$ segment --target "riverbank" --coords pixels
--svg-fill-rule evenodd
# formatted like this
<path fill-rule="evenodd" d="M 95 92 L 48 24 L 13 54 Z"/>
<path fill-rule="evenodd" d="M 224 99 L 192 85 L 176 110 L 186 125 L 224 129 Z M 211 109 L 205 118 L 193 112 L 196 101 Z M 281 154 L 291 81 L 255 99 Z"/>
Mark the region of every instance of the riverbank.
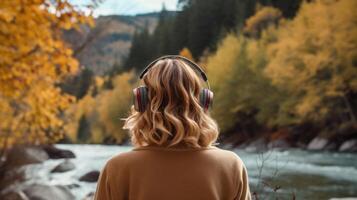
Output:
<path fill-rule="evenodd" d="M 236 131 L 224 134 L 220 137 L 219 142 L 228 148 L 238 148 L 245 149 L 249 151 L 265 151 L 271 149 L 287 149 L 296 148 L 304 150 L 313 151 L 347 152 L 357 153 L 357 124 L 351 123 L 346 123 L 337 129 L 325 130 L 318 126 L 313 124 L 303 124 L 303 125 L 274 129 L 258 129 L 257 131 L 248 133 L 243 131 L 237 132 Z M 235 130 L 243 130 L 238 128 Z"/>
<path fill-rule="evenodd" d="M 73 190 L 80 187 L 79 182 L 86 182 L 95 185 L 99 175 L 99 171 L 97 170 L 87 171 L 83 170 L 82 175 L 79 174 L 78 181 L 56 182 L 60 176 L 67 176 L 72 173 L 78 167 L 78 163 L 74 163 L 76 156 L 74 152 L 67 149 L 57 148 L 54 146 L 46 145 L 44 146 L 23 146 L 14 148 L 9 151 L 6 161 L 2 163 L 0 177 L 0 199 L 5 200 L 30 200 L 35 199 L 54 200 L 70 200 L 78 199 L 76 194 Z M 89 192 L 81 198 L 90 200 L 94 192 Z"/>

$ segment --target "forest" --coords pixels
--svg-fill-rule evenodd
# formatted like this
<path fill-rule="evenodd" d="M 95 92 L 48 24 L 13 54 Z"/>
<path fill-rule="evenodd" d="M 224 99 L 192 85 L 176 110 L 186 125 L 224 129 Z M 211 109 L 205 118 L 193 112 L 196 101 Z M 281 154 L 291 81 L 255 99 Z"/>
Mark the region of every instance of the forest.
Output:
<path fill-rule="evenodd" d="M 122 144 L 128 142 L 129 134 L 121 127 L 132 103 L 132 89 L 140 84 L 138 74 L 151 60 L 165 54 L 181 54 L 199 63 L 207 72 L 212 89 L 215 95 L 211 114 L 217 121 L 221 131 L 220 142 L 235 145 L 247 145 L 259 139 L 272 145 L 307 148 L 313 140 L 323 141 L 323 149 L 337 150 L 347 141 L 357 141 L 357 78 L 357 39 L 356 12 L 352 12 L 357 5 L 355 0 L 319 0 L 309 1 L 293 0 L 289 1 L 281 0 L 227 0 L 222 2 L 218 0 L 199 1 L 195 0 L 180 0 L 178 4 L 179 10 L 175 12 L 167 11 L 164 6 L 160 13 L 157 26 L 152 32 L 147 27 L 136 29 L 129 52 L 124 61 L 114 65 L 110 71 L 103 75 L 97 75 L 85 66 L 81 66 L 76 57 L 76 51 L 62 37 L 65 30 L 83 31 L 83 27 L 95 27 L 95 19 L 66 1 L 59 1 L 54 5 L 41 4 L 41 1 L 9 1 L 1 4 L 0 21 L 1 58 L 0 63 L 0 146 L 2 150 L 16 144 L 31 143 L 91 143 Z M 39 7 L 42 6 L 55 7 L 55 14 Z M 20 11 L 13 9 L 20 6 Z"/>

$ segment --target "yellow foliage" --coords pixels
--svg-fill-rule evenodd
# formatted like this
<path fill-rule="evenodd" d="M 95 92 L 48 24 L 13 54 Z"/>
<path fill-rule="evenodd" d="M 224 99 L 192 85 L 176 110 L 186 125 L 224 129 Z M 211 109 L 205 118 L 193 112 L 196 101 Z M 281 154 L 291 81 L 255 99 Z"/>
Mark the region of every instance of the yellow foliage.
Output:
<path fill-rule="evenodd" d="M 233 95 L 233 91 L 230 96 L 226 96 L 230 88 L 233 87 L 233 83 L 227 83 L 231 80 L 231 76 L 234 70 L 238 55 L 241 48 L 240 41 L 238 37 L 232 34 L 226 36 L 219 46 L 217 51 L 212 55 L 207 58 L 204 66 L 206 66 L 206 72 L 209 78 L 209 81 L 212 91 L 214 91 L 214 97 L 212 111 L 211 110 L 212 115 L 218 123 L 221 131 L 225 132 L 231 128 L 236 120 L 234 117 L 234 112 L 231 108 L 236 105 L 231 101 L 231 107 L 227 105 Z"/>
<path fill-rule="evenodd" d="M 85 96 L 75 104 L 72 104 L 66 111 L 66 123 L 64 128 L 66 133 L 72 141 L 76 142 L 77 140 L 77 132 L 79 125 L 78 123 L 81 117 L 84 115 L 88 117 L 94 112 L 97 105 L 97 100 L 90 95 L 88 94 Z"/>
<path fill-rule="evenodd" d="M 213 88 L 215 92 L 216 91 L 220 90 L 220 83 L 224 80 L 226 76 L 232 72 L 232 67 L 236 61 L 237 53 L 238 52 L 239 52 L 240 47 L 239 38 L 232 34 L 229 34 L 223 41 L 219 46 L 219 47 L 216 53 L 212 56 L 208 57 L 206 65 L 206 71 L 209 78 L 209 81 Z"/>
<path fill-rule="evenodd" d="M 76 9 L 66 0 L 47 1 L 41 0 L 34 1 L 28 0 L 12 0 L 10 1 L 1 1 L 0 6 L 0 105 L 1 112 L 0 119 L 0 148 L 10 146 L 14 143 L 45 143 L 57 140 L 61 137 L 63 123 L 59 116 L 62 111 L 74 100 L 73 97 L 63 94 L 55 84 L 62 80 L 64 76 L 76 72 L 78 65 L 78 61 L 72 57 L 73 52 L 61 41 L 60 34 L 61 29 L 78 28 L 80 23 L 84 23 L 93 24 L 93 18 L 87 16 L 82 12 Z"/>
<path fill-rule="evenodd" d="M 357 28 L 356 24 L 357 14 L 354 10 L 357 6 L 357 1 L 353 0 L 336 1 L 324 0 L 318 0 L 311 3 L 304 2 L 297 16 L 291 21 L 279 29 L 277 35 L 278 41 L 269 46 L 268 53 L 270 58 L 270 62 L 266 69 L 266 73 L 272 80 L 274 84 L 292 91 L 295 95 L 300 97 L 299 102 L 293 110 L 298 116 L 305 117 L 326 114 L 326 110 L 330 104 L 325 104 L 333 97 L 343 98 L 347 91 L 357 91 L 356 83 L 357 69 L 355 65 L 355 61 L 357 56 Z"/>
<path fill-rule="evenodd" d="M 282 17 L 282 13 L 280 10 L 273 7 L 267 6 L 268 7 L 263 7 L 258 10 L 255 15 L 246 20 L 246 24 L 243 30 L 245 34 L 246 34 L 253 37 L 259 37 L 262 31 L 270 25 L 275 24 L 277 24 L 281 17 Z"/>
<path fill-rule="evenodd" d="M 265 51 L 266 41 L 262 42 L 231 34 L 226 37 L 218 48 L 217 52 L 209 57 L 206 64 L 209 78 L 213 90 L 215 94 L 212 110 L 211 111 L 213 116 L 217 121 L 222 132 L 231 131 L 239 121 L 238 114 L 249 114 L 255 110 L 259 110 L 255 117 L 259 121 L 269 123 L 273 118 L 274 113 L 276 113 L 278 101 L 280 97 L 279 92 L 272 87 L 268 79 L 264 77 L 262 71 L 266 64 Z M 242 120 L 248 120 L 246 118 Z"/>
<path fill-rule="evenodd" d="M 95 83 L 95 86 L 99 88 L 103 86 L 104 82 L 104 78 L 97 76 L 96 75 L 94 79 Z"/>
<path fill-rule="evenodd" d="M 120 119 L 128 116 L 129 109 L 132 104 L 132 92 L 133 86 L 130 82 L 134 75 L 134 71 L 123 73 L 113 78 L 113 90 L 102 90 L 97 96 L 93 97 L 89 93 L 75 104 L 68 109 L 66 115 L 69 118 L 65 128 L 66 132 L 72 141 L 77 142 L 78 140 L 77 132 L 79 127 L 79 122 L 82 116 L 85 116 L 90 125 L 90 141 L 94 143 L 102 143 L 105 138 L 109 136 L 115 138 L 118 143 L 122 142 L 127 137 L 127 133 L 122 128 L 124 122 Z M 96 78 L 101 82 L 103 78 Z"/>
<path fill-rule="evenodd" d="M 127 117 L 129 113 L 129 109 L 132 104 L 132 98 L 133 100 L 132 92 L 133 86 L 128 82 L 133 78 L 134 74 L 132 70 L 131 72 L 126 72 L 115 77 L 113 81 L 114 89 L 110 91 L 105 92 L 103 95 L 100 106 L 98 109 L 99 117 L 101 121 L 105 128 L 106 132 L 114 136 L 119 143 L 127 136 L 127 132 L 122 129 L 124 122 L 121 118 Z"/>

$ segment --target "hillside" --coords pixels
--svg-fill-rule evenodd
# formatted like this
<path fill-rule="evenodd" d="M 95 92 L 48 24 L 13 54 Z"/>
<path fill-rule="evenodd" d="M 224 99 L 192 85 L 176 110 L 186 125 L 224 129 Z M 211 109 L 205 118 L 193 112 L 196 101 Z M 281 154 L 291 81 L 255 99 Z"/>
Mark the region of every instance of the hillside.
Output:
<path fill-rule="evenodd" d="M 135 31 L 148 26 L 149 30 L 153 31 L 156 26 L 158 21 L 159 13 L 149 13 L 132 16 L 118 15 L 105 16 L 101 16 L 96 19 L 96 25 L 92 30 L 87 27 L 83 27 L 81 32 L 71 31 L 65 33 L 64 36 L 65 40 L 70 44 L 75 51 L 75 55 L 80 61 L 81 65 L 92 70 L 96 74 L 101 75 L 108 71 L 115 64 L 120 64 L 128 53 L 130 49 L 132 37 Z"/>

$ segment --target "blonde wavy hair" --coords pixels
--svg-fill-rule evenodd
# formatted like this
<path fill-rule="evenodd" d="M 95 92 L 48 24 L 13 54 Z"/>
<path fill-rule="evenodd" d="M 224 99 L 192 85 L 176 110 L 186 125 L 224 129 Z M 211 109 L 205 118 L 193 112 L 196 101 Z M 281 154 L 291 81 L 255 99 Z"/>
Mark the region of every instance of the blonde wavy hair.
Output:
<path fill-rule="evenodd" d="M 204 111 L 199 102 L 199 94 L 202 88 L 202 80 L 192 68 L 182 60 L 175 58 L 167 58 L 158 61 L 146 74 L 143 78 L 143 80 L 148 89 L 148 94 L 149 102 L 144 112 L 137 112 L 132 105 L 130 117 L 123 119 L 125 120 L 123 128 L 128 129 L 131 135 L 131 141 L 134 146 L 141 146 L 154 145 L 170 147 L 177 145 L 182 145 L 195 148 L 206 147 L 214 144 L 218 138 L 219 133 L 219 129 L 215 120 L 210 117 L 209 111 Z"/>

